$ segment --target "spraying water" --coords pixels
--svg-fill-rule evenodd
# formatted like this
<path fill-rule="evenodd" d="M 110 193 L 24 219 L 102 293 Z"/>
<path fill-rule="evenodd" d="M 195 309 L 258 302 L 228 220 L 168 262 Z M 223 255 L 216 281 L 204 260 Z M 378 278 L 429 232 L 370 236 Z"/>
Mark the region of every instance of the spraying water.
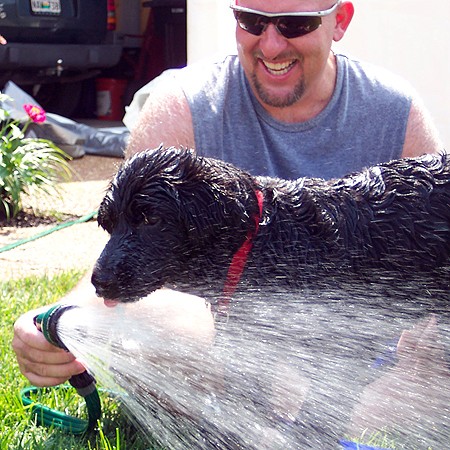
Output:
<path fill-rule="evenodd" d="M 226 320 L 216 320 L 214 335 L 208 305 L 203 301 L 186 295 L 184 311 L 176 311 L 175 298 L 181 295 L 169 290 L 162 290 L 137 303 L 108 308 L 103 305 L 72 309 L 63 314 L 58 323 L 58 335 L 71 352 L 81 359 L 102 385 L 117 393 L 135 421 L 164 446 L 173 449 L 340 449 L 339 441 L 349 436 L 354 438 L 387 432 L 395 442 L 395 448 L 444 449 L 450 441 L 450 382 L 448 352 L 450 329 L 448 319 L 448 290 L 443 291 L 422 280 L 407 280 L 393 288 L 392 280 L 379 280 L 375 283 L 354 282 L 349 286 L 333 286 L 333 280 L 302 290 L 269 292 L 265 290 L 247 292 L 234 300 Z"/>

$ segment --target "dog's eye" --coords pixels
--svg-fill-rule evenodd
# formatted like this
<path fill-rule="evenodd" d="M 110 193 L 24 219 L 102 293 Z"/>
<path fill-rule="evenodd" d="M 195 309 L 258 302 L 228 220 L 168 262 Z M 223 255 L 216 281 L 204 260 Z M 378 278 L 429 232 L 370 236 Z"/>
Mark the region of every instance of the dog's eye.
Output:
<path fill-rule="evenodd" d="M 143 220 L 143 224 L 152 226 L 158 224 L 160 221 L 160 217 L 156 216 L 148 215 L 144 215 Z"/>

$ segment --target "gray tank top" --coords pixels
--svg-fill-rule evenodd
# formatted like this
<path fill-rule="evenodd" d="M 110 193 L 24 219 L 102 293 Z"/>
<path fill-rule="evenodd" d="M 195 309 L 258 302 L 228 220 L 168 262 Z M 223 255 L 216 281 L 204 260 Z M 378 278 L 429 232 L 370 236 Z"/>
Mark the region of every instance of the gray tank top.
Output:
<path fill-rule="evenodd" d="M 218 158 L 232 163 L 256 175 L 264 175 L 290 179 L 306 176 L 329 179 L 339 177 L 367 166 L 401 157 L 413 90 L 405 81 L 388 72 L 337 54 L 337 80 L 334 93 L 328 105 L 319 115 L 305 122 L 292 124 L 277 121 L 271 117 L 255 98 L 236 55 L 229 56 L 219 63 L 205 65 L 200 63 L 191 65 L 184 69 L 170 71 L 184 92 L 191 109 L 194 127 L 195 147 L 198 154 Z"/>

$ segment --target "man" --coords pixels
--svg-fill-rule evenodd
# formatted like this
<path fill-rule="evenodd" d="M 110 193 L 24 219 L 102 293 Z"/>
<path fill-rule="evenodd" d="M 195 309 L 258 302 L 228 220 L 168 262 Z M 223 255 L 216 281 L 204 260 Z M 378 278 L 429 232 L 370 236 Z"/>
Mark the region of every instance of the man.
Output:
<path fill-rule="evenodd" d="M 232 5 L 237 22 L 236 33 L 238 57 L 230 57 L 216 65 L 198 65 L 166 73 L 147 86 L 148 97 L 137 122 L 132 125 L 132 133 L 127 155 L 159 144 L 192 147 L 201 154 L 223 158 L 256 174 L 292 178 L 304 176 L 336 177 L 365 166 L 398 157 L 407 157 L 440 151 L 441 146 L 435 130 L 419 101 L 396 77 L 331 52 L 331 44 L 344 36 L 353 16 L 354 9 L 351 1 L 313 0 L 242 0 Z M 72 375 L 83 371 L 84 367 L 69 354 L 54 348 L 37 332 L 32 322 L 35 310 L 16 321 L 13 345 L 22 372 L 34 385 L 47 386 L 61 383 Z M 69 300 L 79 302 L 94 298 L 92 286 L 85 283 L 84 290 L 72 291 Z M 204 324 L 211 318 L 205 316 Z"/>
<path fill-rule="evenodd" d="M 436 151 L 441 145 L 431 122 L 411 88 L 402 80 L 388 73 L 335 54 L 331 50 L 331 43 L 342 38 L 353 16 L 353 4 L 347 1 L 333 4 L 328 1 L 240 1 L 234 8 L 238 25 L 236 31 L 238 57 L 229 57 L 216 64 L 196 64 L 186 69 L 170 71 L 145 88 L 148 98 L 136 124 L 128 124 L 140 131 L 133 134 L 127 154 L 160 144 L 193 147 L 200 154 L 222 158 L 256 174 L 292 178 L 303 176 L 336 177 L 372 164 L 394 158 L 412 156 Z M 318 6 L 326 12 L 321 16 L 285 16 L 271 18 L 258 13 L 264 11 L 275 13 L 316 10 Z M 288 30 L 294 35 L 311 31 L 297 37 L 286 38 L 280 31 Z M 318 18 L 323 23 L 314 30 Z"/>

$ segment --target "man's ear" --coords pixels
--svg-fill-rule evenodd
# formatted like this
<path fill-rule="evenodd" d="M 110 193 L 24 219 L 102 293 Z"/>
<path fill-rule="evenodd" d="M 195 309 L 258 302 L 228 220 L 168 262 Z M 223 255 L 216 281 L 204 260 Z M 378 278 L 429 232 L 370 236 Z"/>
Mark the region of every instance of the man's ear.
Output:
<path fill-rule="evenodd" d="M 336 24 L 333 36 L 333 40 L 336 42 L 340 41 L 344 35 L 353 17 L 354 13 L 354 4 L 350 1 L 343 1 L 339 7 L 336 14 Z"/>

